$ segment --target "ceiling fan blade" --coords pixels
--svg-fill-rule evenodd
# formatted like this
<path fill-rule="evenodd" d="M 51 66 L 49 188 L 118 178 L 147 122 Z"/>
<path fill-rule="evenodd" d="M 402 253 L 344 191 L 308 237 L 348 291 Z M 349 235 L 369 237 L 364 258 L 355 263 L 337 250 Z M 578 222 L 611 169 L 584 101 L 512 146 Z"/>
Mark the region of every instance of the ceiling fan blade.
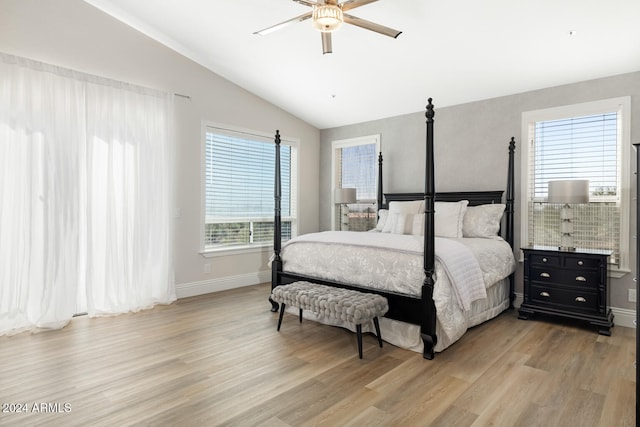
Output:
<path fill-rule="evenodd" d="M 313 1 L 303 0 L 292 0 L 295 2 L 307 6 L 311 7 L 322 4 L 323 3 L 318 3 Z"/>
<path fill-rule="evenodd" d="M 312 17 L 312 12 L 309 12 L 299 16 L 280 23 L 253 33 L 254 34 L 264 35 L 280 29 L 291 24 L 304 21 Z"/>
<path fill-rule="evenodd" d="M 323 53 L 323 54 L 332 53 L 332 42 L 331 33 L 329 32 L 321 32 L 322 41 Z"/>
<path fill-rule="evenodd" d="M 397 38 L 402 32 L 376 23 L 347 14 L 343 14 L 344 22 L 366 29 L 388 36 L 393 38 Z"/>
<path fill-rule="evenodd" d="M 346 11 L 371 3 L 378 1 L 379 0 L 346 0 L 339 5 L 343 12 Z"/>

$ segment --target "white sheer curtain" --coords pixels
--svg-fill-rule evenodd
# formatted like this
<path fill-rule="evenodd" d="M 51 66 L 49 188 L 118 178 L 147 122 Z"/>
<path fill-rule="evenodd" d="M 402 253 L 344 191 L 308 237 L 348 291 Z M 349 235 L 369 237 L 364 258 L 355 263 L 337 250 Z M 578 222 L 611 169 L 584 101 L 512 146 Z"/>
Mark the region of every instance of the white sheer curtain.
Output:
<path fill-rule="evenodd" d="M 173 274 L 172 233 L 172 95 L 71 71 L 10 55 L 0 54 L 0 335 L 38 328 L 58 328 L 64 326 L 75 313 L 87 311 L 90 315 L 114 314 L 143 309 L 158 303 L 170 303 L 176 299 Z"/>

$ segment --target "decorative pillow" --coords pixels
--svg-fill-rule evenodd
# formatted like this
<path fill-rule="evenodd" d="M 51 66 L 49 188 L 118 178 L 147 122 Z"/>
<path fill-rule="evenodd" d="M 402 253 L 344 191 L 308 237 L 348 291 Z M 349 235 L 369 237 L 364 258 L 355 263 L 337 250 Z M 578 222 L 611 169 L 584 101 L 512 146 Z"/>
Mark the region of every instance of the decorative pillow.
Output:
<path fill-rule="evenodd" d="M 415 235 L 424 235 L 424 213 L 420 213 L 422 214 L 417 214 L 413 216 L 413 222 L 411 232 L 410 234 Z"/>
<path fill-rule="evenodd" d="M 441 237 L 450 237 L 454 238 L 459 237 L 463 237 L 463 221 L 466 209 L 468 204 L 468 200 L 464 200 L 457 202 L 435 202 L 435 212 L 434 219 L 435 235 Z"/>
<path fill-rule="evenodd" d="M 386 220 L 387 220 L 389 211 L 386 209 L 380 209 L 378 212 L 378 221 L 376 227 L 376 231 L 382 231 L 384 227 Z"/>
<path fill-rule="evenodd" d="M 410 234 L 413 223 L 413 214 L 399 213 L 390 211 L 387 219 L 385 223 L 382 231 L 383 233 L 402 234 Z"/>
<path fill-rule="evenodd" d="M 401 202 L 397 201 L 393 201 L 389 203 L 388 215 L 382 227 L 382 233 L 405 234 L 412 234 L 413 220 L 414 215 L 419 213 L 424 210 L 424 203 L 421 199 L 416 201 L 405 201 Z"/>
<path fill-rule="evenodd" d="M 497 236 L 500 229 L 500 223 L 506 206 L 503 204 L 485 204 L 487 205 L 472 206 L 467 208 L 463 221 L 463 237 L 492 237 Z"/>

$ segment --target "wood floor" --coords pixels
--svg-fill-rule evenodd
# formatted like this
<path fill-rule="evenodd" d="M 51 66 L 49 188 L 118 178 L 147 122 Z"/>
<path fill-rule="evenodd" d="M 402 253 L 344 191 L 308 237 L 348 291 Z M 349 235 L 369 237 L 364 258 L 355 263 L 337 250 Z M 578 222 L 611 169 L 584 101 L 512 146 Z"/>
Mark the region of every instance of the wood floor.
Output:
<path fill-rule="evenodd" d="M 380 350 L 373 335 L 364 336 L 364 359 L 358 359 L 355 335 L 349 331 L 305 321 L 300 325 L 295 316 L 286 314 L 281 331 L 276 333 L 277 314 L 269 312 L 268 285 L 257 286 L 180 300 L 173 304 L 134 314 L 102 318 L 78 317 L 62 330 L 0 338 L 0 382 L 0 425 L 122 426 L 127 425 L 175 426 L 313 426 L 635 426 L 635 329 L 614 327 L 610 338 L 599 335 L 589 328 L 541 320 L 519 321 L 515 312 L 508 312 L 470 331 L 457 343 L 428 362 L 421 355 L 385 344 Z"/>

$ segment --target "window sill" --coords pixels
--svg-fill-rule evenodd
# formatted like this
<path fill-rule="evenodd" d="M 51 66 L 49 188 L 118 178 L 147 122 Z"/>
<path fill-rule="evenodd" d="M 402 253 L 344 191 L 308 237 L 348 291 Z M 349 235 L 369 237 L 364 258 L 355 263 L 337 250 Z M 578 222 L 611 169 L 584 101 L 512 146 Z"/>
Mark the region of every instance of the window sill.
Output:
<path fill-rule="evenodd" d="M 609 277 L 618 279 L 621 278 L 627 274 L 631 273 L 631 270 L 626 269 L 622 268 L 623 269 L 618 268 L 614 269 L 615 268 L 610 268 L 608 272 Z"/>
<path fill-rule="evenodd" d="M 200 254 L 205 258 L 212 258 L 219 257 L 232 256 L 265 252 L 272 253 L 273 251 L 273 245 L 264 245 L 260 246 L 244 246 L 230 247 L 211 249 L 200 251 Z"/>

